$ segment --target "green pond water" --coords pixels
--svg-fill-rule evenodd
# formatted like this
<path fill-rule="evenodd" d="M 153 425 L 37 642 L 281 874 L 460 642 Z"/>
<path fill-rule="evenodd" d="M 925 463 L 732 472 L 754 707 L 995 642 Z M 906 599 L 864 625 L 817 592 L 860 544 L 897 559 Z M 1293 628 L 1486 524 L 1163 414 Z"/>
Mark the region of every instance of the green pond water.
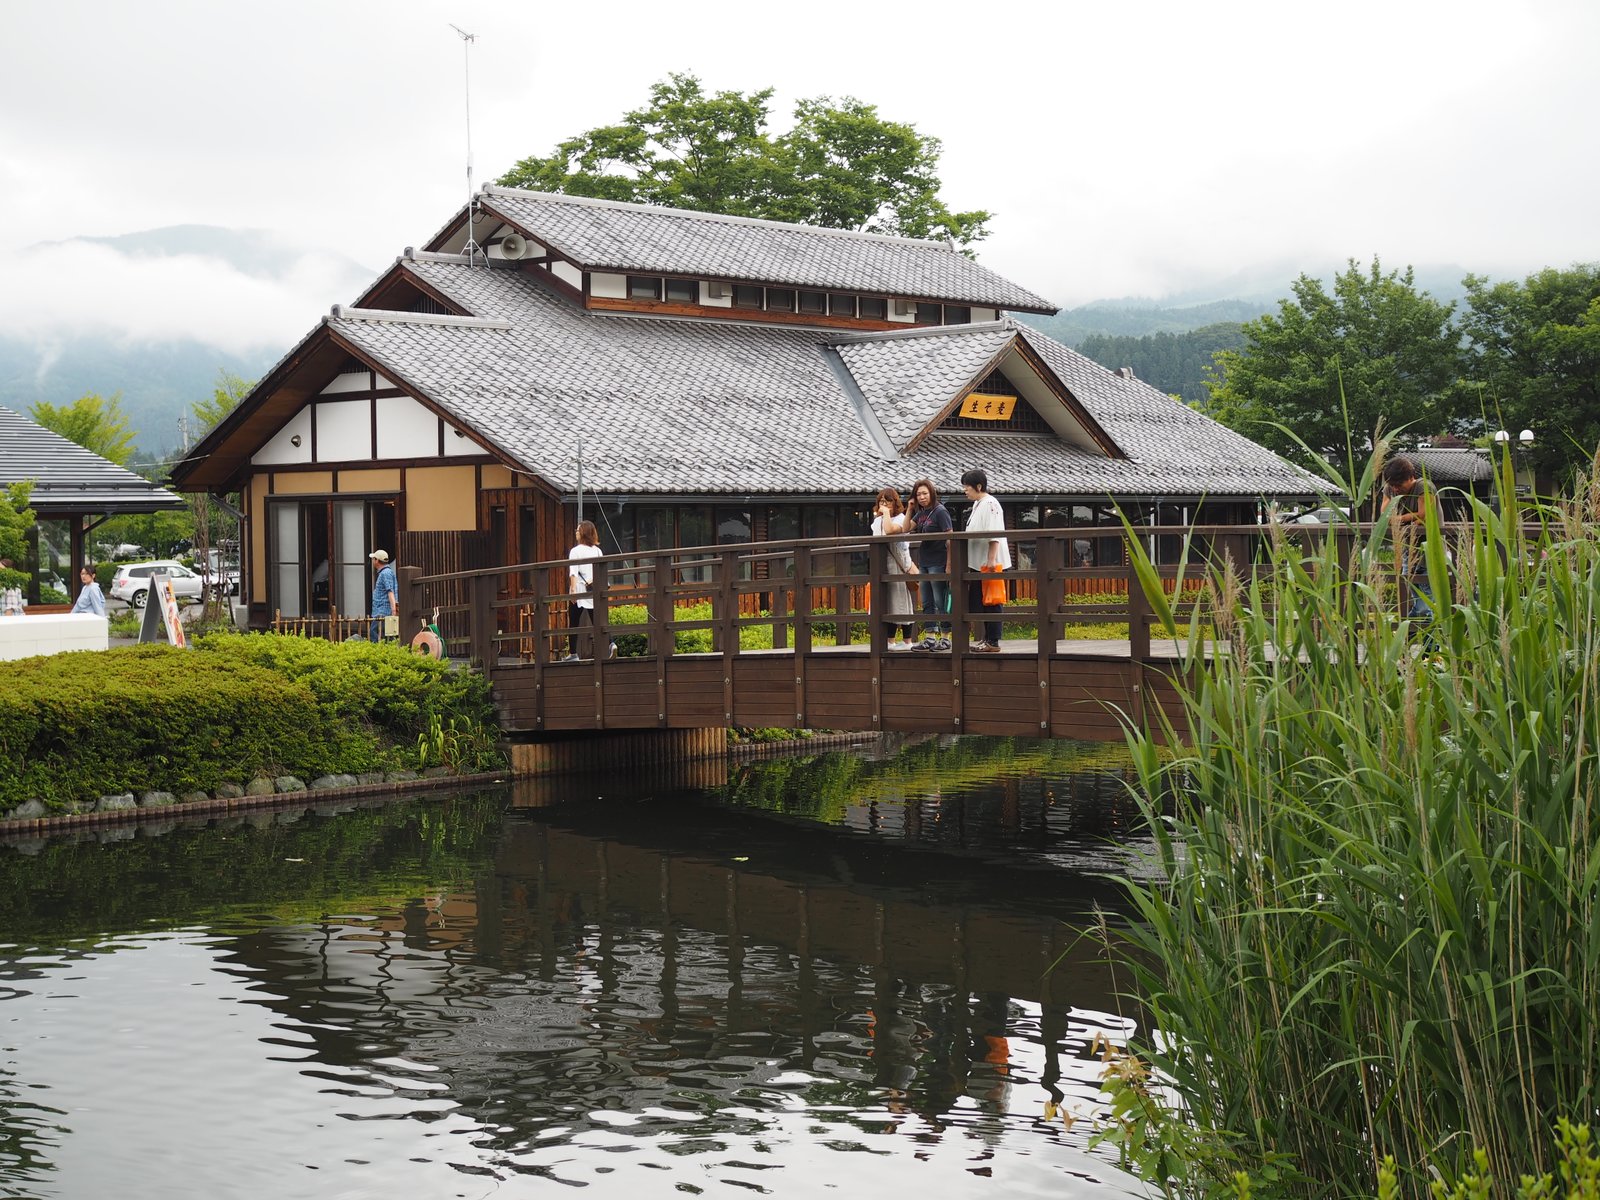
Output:
<path fill-rule="evenodd" d="M 1085 932 L 1095 905 L 1117 902 L 1105 874 L 1138 868 L 1139 828 L 1115 751 L 1065 744 L 941 739 L 747 764 L 695 764 L 653 775 L 565 778 L 472 794 L 109 829 L 55 839 L 0 842 L 0 1197 L 149 1197 L 473 1197 L 580 1194 L 597 1197 L 890 1195 L 1103 1197 L 1136 1190 L 1105 1153 L 1088 1151 L 1088 1115 L 1098 1106 L 1096 1035 L 1127 1036 L 1116 982 Z"/>

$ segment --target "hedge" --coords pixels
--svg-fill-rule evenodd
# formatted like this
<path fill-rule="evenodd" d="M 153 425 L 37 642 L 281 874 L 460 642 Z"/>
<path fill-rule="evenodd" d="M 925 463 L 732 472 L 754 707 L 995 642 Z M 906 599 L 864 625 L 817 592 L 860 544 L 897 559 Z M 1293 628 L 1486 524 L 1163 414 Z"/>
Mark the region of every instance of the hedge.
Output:
<path fill-rule="evenodd" d="M 0 662 L 0 813 L 36 797 L 55 810 L 109 793 L 148 791 L 213 791 L 222 783 L 244 783 L 257 776 L 291 774 L 303 777 L 417 765 L 418 739 L 431 725 L 456 720 L 478 729 L 492 724 L 492 707 L 482 678 L 390 646 L 256 635 L 223 634 L 201 638 L 192 651 L 154 645 Z"/>

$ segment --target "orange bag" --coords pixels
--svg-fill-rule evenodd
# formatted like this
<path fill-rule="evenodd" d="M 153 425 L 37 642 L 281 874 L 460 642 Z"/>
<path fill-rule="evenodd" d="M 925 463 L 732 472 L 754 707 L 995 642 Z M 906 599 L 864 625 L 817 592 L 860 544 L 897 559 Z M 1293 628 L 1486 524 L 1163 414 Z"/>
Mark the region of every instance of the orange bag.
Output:
<path fill-rule="evenodd" d="M 1007 600 L 1007 589 L 1006 580 L 999 578 L 981 580 L 981 602 L 986 606 L 1003 606 Z M 1000 572 L 1000 567 L 991 567 L 987 565 L 979 569 L 983 572 Z"/>

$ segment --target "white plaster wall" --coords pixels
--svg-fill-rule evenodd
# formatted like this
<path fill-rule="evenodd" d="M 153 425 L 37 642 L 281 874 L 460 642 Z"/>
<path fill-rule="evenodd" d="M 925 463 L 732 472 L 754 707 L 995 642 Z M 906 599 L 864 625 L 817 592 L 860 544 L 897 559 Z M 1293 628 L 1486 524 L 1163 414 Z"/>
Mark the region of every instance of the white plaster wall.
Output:
<path fill-rule="evenodd" d="M 904 314 L 897 312 L 897 302 L 892 299 L 888 302 L 887 319 L 891 322 L 910 324 L 915 323 L 915 305 L 906 306 L 908 310 Z"/>
<path fill-rule="evenodd" d="M 459 436 L 457 431 L 446 422 L 446 429 L 444 443 L 446 457 L 483 454 L 483 448 L 468 435 Z"/>
<path fill-rule="evenodd" d="M 720 297 L 715 297 L 710 294 L 710 284 L 703 280 L 699 285 L 699 301 L 702 305 L 714 307 L 731 308 L 732 304 L 732 284 L 723 284 L 726 294 Z"/>
<path fill-rule="evenodd" d="M 973 323 L 992 322 L 997 320 L 999 315 L 997 309 L 973 307 L 971 311 L 971 319 Z"/>
<path fill-rule="evenodd" d="M 308 407 L 303 408 L 287 421 L 272 438 L 253 455 L 251 460 L 254 465 L 276 465 L 312 462 L 311 413 Z M 291 439 L 299 435 L 301 443 L 298 447 L 293 445 Z"/>
<path fill-rule="evenodd" d="M 334 394 L 351 391 L 365 391 L 369 384 L 369 372 L 363 371 L 338 375 L 322 390 L 321 394 Z"/>
<path fill-rule="evenodd" d="M 316 444 L 318 461 L 342 462 L 372 458 L 371 411 L 369 401 L 363 400 L 324 402 L 315 405 L 317 432 Z"/>
<path fill-rule="evenodd" d="M 628 296 L 626 276 L 612 273 L 592 272 L 590 276 L 590 295 L 598 297 L 624 299 Z"/>
<path fill-rule="evenodd" d="M 571 264 L 562 260 L 551 260 L 551 270 L 553 275 L 572 286 L 581 290 L 583 283 L 582 272 Z"/>
<path fill-rule="evenodd" d="M 439 418 L 409 396 L 377 399 L 377 436 L 376 459 L 438 457 Z"/>

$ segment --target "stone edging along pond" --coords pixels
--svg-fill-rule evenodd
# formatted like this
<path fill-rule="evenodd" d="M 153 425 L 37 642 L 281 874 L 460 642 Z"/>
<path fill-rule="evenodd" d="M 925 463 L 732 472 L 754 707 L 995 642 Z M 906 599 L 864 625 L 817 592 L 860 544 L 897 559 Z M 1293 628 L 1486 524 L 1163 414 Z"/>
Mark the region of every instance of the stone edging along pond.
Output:
<path fill-rule="evenodd" d="M 367 797 L 403 795 L 506 782 L 511 776 L 505 771 L 474 774 L 451 774 L 439 767 L 420 774 L 410 771 L 376 772 L 360 776 L 322 776 L 309 785 L 292 776 L 253 781 L 248 788 L 232 786 L 216 794 L 188 793 L 182 799 L 168 792 L 124 793 L 103 798 L 92 808 L 69 813 L 16 816 L 27 804 L 0 819 L 0 838 L 61 831 L 76 828 L 131 823 L 152 818 L 218 814 L 302 806 L 313 800 L 320 804 Z"/>

